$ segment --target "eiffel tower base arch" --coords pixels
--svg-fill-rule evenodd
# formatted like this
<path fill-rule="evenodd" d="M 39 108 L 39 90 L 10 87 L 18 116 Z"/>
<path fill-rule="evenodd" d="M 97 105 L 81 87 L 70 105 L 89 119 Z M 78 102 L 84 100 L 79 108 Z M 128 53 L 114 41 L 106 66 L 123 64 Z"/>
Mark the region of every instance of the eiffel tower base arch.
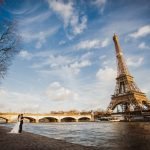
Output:
<path fill-rule="evenodd" d="M 128 114 L 130 112 L 137 111 L 135 112 L 146 111 L 150 111 L 150 103 L 144 93 L 140 92 L 133 92 L 135 93 L 130 93 L 122 95 L 116 95 L 116 96 L 114 95 L 112 96 L 111 101 L 108 107 L 107 111 L 109 114 L 113 113 L 113 110 L 120 105 L 122 109 L 122 113 L 124 113 Z"/>

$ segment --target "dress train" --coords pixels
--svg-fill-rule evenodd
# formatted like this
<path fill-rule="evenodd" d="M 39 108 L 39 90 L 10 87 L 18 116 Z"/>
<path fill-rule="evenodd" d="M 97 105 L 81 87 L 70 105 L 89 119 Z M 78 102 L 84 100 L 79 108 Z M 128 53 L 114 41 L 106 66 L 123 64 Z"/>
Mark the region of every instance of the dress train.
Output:
<path fill-rule="evenodd" d="M 18 121 L 13 128 L 9 133 L 14 133 L 18 134 L 19 132 L 19 128 L 20 122 Z"/>

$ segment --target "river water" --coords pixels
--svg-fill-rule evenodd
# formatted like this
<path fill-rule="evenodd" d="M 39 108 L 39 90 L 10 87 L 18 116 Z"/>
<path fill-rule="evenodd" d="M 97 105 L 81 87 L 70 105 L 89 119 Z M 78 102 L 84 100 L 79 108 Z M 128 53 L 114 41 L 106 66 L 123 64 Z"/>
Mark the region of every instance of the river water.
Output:
<path fill-rule="evenodd" d="M 71 123 L 50 123 L 40 124 L 24 123 L 23 128 L 24 131 L 26 131 L 56 139 L 60 139 L 64 140 L 68 142 L 75 143 L 87 146 L 93 146 L 98 147 L 102 149 L 111 150 L 150 150 L 150 122 L 144 123 L 146 122 L 75 122 Z M 12 127 L 13 127 L 14 124 L 7 124 L 3 126 Z"/>

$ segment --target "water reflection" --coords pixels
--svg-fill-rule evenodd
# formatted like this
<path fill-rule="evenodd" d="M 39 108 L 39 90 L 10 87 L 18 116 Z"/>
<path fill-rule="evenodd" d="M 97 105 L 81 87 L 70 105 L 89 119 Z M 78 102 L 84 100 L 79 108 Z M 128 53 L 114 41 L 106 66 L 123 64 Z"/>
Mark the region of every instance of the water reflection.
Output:
<path fill-rule="evenodd" d="M 119 150 L 149 150 L 150 148 L 150 123 L 139 122 L 94 122 L 86 122 L 88 123 L 82 122 L 78 123 L 74 122 L 70 123 L 58 123 L 36 124 L 24 124 L 24 130 L 30 132 L 31 132 L 42 135 L 52 138 L 58 139 L 62 139 L 68 142 L 76 143 L 88 146 L 95 146 L 102 149 Z M 10 124 L 6 126 L 13 126 Z"/>

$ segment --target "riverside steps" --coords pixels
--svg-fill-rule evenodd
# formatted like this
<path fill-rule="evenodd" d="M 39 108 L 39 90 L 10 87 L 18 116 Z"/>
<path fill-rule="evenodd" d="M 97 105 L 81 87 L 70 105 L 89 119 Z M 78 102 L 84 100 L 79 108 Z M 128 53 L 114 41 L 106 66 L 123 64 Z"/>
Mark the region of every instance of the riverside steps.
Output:
<path fill-rule="evenodd" d="M 93 147 L 89 147 L 83 146 L 76 144 L 66 142 L 62 140 L 58 140 L 34 134 L 28 132 L 24 132 L 20 134 L 11 134 L 8 132 L 12 129 L 0 126 L 0 150 L 97 150 L 97 149 Z"/>

